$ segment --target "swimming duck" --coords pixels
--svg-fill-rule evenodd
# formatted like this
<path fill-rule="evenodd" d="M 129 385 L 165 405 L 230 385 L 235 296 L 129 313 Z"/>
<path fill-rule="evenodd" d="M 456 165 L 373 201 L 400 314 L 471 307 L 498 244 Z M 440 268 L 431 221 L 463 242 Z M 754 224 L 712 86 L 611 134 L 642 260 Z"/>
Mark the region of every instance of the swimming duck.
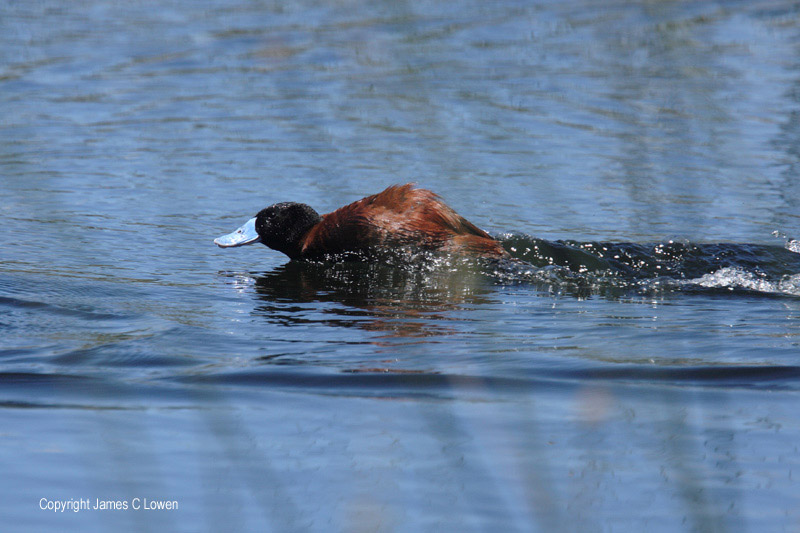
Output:
<path fill-rule="evenodd" d="M 498 241 L 459 215 L 431 191 L 407 184 L 391 186 L 379 193 L 359 200 L 327 214 L 320 215 L 306 204 L 287 202 L 275 204 L 262 210 L 234 232 L 215 239 L 214 243 L 223 248 L 236 247 L 259 242 L 286 255 L 293 260 L 301 259 L 344 258 L 354 255 L 362 256 L 405 247 L 479 257 L 500 259 L 510 257 Z"/>

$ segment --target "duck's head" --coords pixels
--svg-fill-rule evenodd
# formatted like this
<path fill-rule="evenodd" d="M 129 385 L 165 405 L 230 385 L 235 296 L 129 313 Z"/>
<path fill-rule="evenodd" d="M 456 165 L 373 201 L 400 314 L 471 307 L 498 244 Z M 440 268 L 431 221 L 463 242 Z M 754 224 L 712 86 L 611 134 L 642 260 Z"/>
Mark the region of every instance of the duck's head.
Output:
<path fill-rule="evenodd" d="M 285 202 L 272 205 L 262 210 L 234 232 L 215 239 L 214 243 L 223 248 L 236 247 L 260 242 L 271 248 L 281 252 L 293 259 L 300 257 L 302 239 L 314 225 L 320 222 L 321 218 L 319 214 L 308 205 L 290 202 Z"/>

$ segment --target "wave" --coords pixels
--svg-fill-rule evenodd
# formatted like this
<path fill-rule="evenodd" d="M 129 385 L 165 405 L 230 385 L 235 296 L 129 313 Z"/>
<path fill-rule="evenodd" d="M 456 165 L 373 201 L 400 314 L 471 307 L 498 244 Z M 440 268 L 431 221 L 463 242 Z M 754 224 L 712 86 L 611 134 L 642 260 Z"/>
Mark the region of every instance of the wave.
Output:
<path fill-rule="evenodd" d="M 566 240 L 550 241 L 522 235 L 505 235 L 500 238 L 504 246 L 513 256 L 515 260 L 497 265 L 493 274 L 505 282 L 522 281 L 526 279 L 563 285 L 591 293 L 633 289 L 639 291 L 723 290 L 796 296 L 800 296 L 800 242 L 789 239 L 784 246 L 726 243 L 695 243 L 671 240 L 663 243 L 641 244 L 637 243 L 583 242 Z"/>

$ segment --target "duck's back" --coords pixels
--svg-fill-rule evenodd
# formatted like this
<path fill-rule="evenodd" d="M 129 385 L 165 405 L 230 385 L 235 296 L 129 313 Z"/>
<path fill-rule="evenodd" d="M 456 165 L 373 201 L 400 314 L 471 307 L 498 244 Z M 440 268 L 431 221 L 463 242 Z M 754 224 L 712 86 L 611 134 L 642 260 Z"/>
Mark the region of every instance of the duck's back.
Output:
<path fill-rule="evenodd" d="M 306 235 L 302 249 L 303 256 L 310 259 L 328 254 L 357 253 L 375 249 L 411 246 L 426 250 L 440 250 L 451 253 L 498 258 L 509 256 L 499 242 L 458 214 L 431 191 L 414 188 L 412 184 L 390 186 L 380 193 L 362 199 L 322 216 L 322 221 Z"/>

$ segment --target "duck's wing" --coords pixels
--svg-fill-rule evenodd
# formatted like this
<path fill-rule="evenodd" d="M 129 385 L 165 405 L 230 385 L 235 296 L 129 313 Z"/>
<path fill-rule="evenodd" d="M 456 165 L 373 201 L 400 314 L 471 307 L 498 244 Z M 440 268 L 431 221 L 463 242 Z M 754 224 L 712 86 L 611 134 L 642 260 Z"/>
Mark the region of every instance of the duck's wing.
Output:
<path fill-rule="evenodd" d="M 427 249 L 442 249 L 459 253 L 468 253 L 480 255 L 497 255 L 505 253 L 499 243 L 485 232 L 458 214 L 441 200 L 439 196 L 429 190 L 416 188 L 411 184 L 391 186 L 380 193 L 362 199 L 322 216 L 322 221 L 310 231 L 304 240 L 303 255 L 307 257 L 363 251 L 371 247 L 412 245 Z"/>

